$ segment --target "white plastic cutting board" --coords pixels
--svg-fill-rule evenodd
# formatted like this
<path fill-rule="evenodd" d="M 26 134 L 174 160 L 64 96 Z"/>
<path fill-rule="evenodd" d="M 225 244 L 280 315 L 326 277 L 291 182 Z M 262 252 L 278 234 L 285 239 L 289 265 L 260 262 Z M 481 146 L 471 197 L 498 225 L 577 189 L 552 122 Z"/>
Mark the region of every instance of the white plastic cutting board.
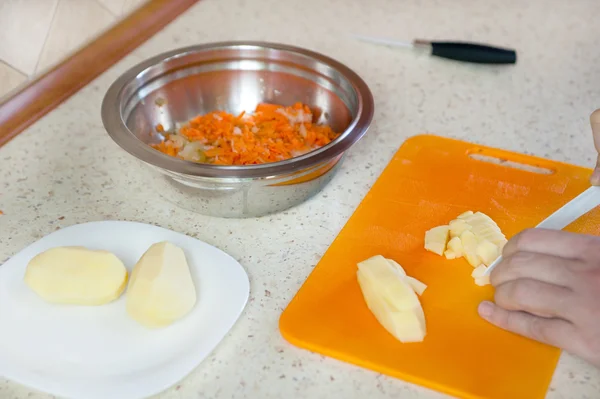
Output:
<path fill-rule="evenodd" d="M 105 221 L 76 225 L 52 233 L 24 249 L 0 267 L 0 375 L 29 387 L 63 397 L 78 399 L 131 399 L 142 398 L 161 392 L 184 378 L 213 350 L 235 323 L 246 304 L 249 294 L 249 282 L 247 274 L 239 263 L 221 250 L 191 237 L 155 226 L 131 222 Z M 26 265 L 32 257 L 47 249 L 58 246 L 80 246 L 111 251 L 119 257 L 130 271 L 139 258 L 152 244 L 161 241 L 169 241 L 182 248 L 186 255 L 196 287 L 198 299 L 195 307 L 185 318 L 165 328 L 154 330 L 147 329 L 128 317 L 125 308 L 125 294 L 110 304 L 94 307 L 49 304 L 40 299 L 23 281 Z"/>

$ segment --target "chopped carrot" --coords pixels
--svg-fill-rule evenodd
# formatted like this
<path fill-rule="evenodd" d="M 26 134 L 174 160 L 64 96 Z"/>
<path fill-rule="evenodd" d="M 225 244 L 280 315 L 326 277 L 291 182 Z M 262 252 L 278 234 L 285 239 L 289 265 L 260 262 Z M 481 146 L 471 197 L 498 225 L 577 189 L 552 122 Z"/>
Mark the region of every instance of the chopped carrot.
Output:
<path fill-rule="evenodd" d="M 308 106 L 298 103 L 290 107 L 264 103 L 258 105 L 253 114 L 242 113 L 236 116 L 222 111 L 217 111 L 195 117 L 176 132 L 166 134 L 165 141 L 151 146 L 168 155 L 190 160 L 223 165 L 246 165 L 280 161 L 306 153 L 328 144 L 340 135 L 327 126 L 312 124 L 312 114 Z M 157 131 L 164 132 L 163 125 L 157 125 Z"/>

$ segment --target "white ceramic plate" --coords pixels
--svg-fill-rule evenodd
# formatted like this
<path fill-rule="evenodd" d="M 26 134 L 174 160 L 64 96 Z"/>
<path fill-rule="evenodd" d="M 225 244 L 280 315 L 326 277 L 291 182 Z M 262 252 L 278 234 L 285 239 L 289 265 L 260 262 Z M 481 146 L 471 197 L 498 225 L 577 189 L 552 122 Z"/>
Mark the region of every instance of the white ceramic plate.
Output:
<path fill-rule="evenodd" d="M 80 399 L 133 399 L 146 397 L 160 392 L 175 384 L 187 375 L 216 347 L 240 316 L 249 296 L 249 283 L 247 274 L 238 262 L 217 248 L 185 235 L 155 226 L 131 222 L 105 221 L 76 225 L 54 232 L 24 249 L 0 267 L 0 375 L 29 387 L 59 396 Z M 138 324 L 126 315 L 124 295 L 108 305 L 92 307 L 47 304 L 22 282 L 26 266 L 32 257 L 47 249 L 58 246 L 80 246 L 111 251 L 119 257 L 130 271 L 139 258 L 152 244 L 161 241 L 170 241 L 185 251 L 198 294 L 196 306 L 186 317 L 163 329 L 149 330 Z"/>

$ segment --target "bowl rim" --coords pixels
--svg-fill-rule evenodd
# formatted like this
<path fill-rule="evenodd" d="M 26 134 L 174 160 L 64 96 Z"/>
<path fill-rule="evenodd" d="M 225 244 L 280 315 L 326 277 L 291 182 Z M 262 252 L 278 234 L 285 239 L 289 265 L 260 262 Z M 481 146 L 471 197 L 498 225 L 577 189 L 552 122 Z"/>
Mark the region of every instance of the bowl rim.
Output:
<path fill-rule="evenodd" d="M 104 96 L 101 107 L 101 118 L 106 131 L 109 135 L 121 148 L 143 162 L 176 174 L 201 177 L 238 178 L 266 178 L 288 174 L 304 170 L 330 160 L 342 154 L 363 137 L 369 128 L 374 114 L 374 102 L 372 93 L 365 81 L 355 72 L 343 64 L 318 52 L 290 45 L 260 41 L 224 41 L 184 47 L 162 53 L 147 59 L 130 68 L 112 83 Z M 335 140 L 327 145 L 302 155 L 281 161 L 252 165 L 220 165 L 196 163 L 167 155 L 153 148 L 136 137 L 127 127 L 121 112 L 121 105 L 119 100 L 124 89 L 138 75 L 149 68 L 171 59 L 177 58 L 190 54 L 211 50 L 224 50 L 236 48 L 254 48 L 284 51 L 311 58 L 327 65 L 342 75 L 351 85 L 357 97 L 357 111 L 349 126 L 341 133 L 342 140 Z"/>

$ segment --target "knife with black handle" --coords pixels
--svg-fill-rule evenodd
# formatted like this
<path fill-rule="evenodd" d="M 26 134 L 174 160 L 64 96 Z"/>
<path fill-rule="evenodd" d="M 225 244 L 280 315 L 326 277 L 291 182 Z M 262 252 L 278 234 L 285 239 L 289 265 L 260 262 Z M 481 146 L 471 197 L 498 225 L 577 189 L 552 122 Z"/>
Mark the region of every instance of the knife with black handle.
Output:
<path fill-rule="evenodd" d="M 412 42 L 403 42 L 389 39 L 358 35 L 355 34 L 354 37 L 360 40 L 371 43 L 395 47 L 410 48 L 430 48 L 431 55 L 448 59 L 464 62 L 484 64 L 515 64 L 517 61 L 517 55 L 516 50 L 475 43 L 455 41 L 436 41 L 416 40 Z"/>
<path fill-rule="evenodd" d="M 517 55 L 515 50 L 507 49 L 480 44 L 465 42 L 435 41 L 431 42 L 416 40 L 415 45 L 431 46 L 431 55 L 463 62 L 486 64 L 515 64 L 517 60 Z"/>

